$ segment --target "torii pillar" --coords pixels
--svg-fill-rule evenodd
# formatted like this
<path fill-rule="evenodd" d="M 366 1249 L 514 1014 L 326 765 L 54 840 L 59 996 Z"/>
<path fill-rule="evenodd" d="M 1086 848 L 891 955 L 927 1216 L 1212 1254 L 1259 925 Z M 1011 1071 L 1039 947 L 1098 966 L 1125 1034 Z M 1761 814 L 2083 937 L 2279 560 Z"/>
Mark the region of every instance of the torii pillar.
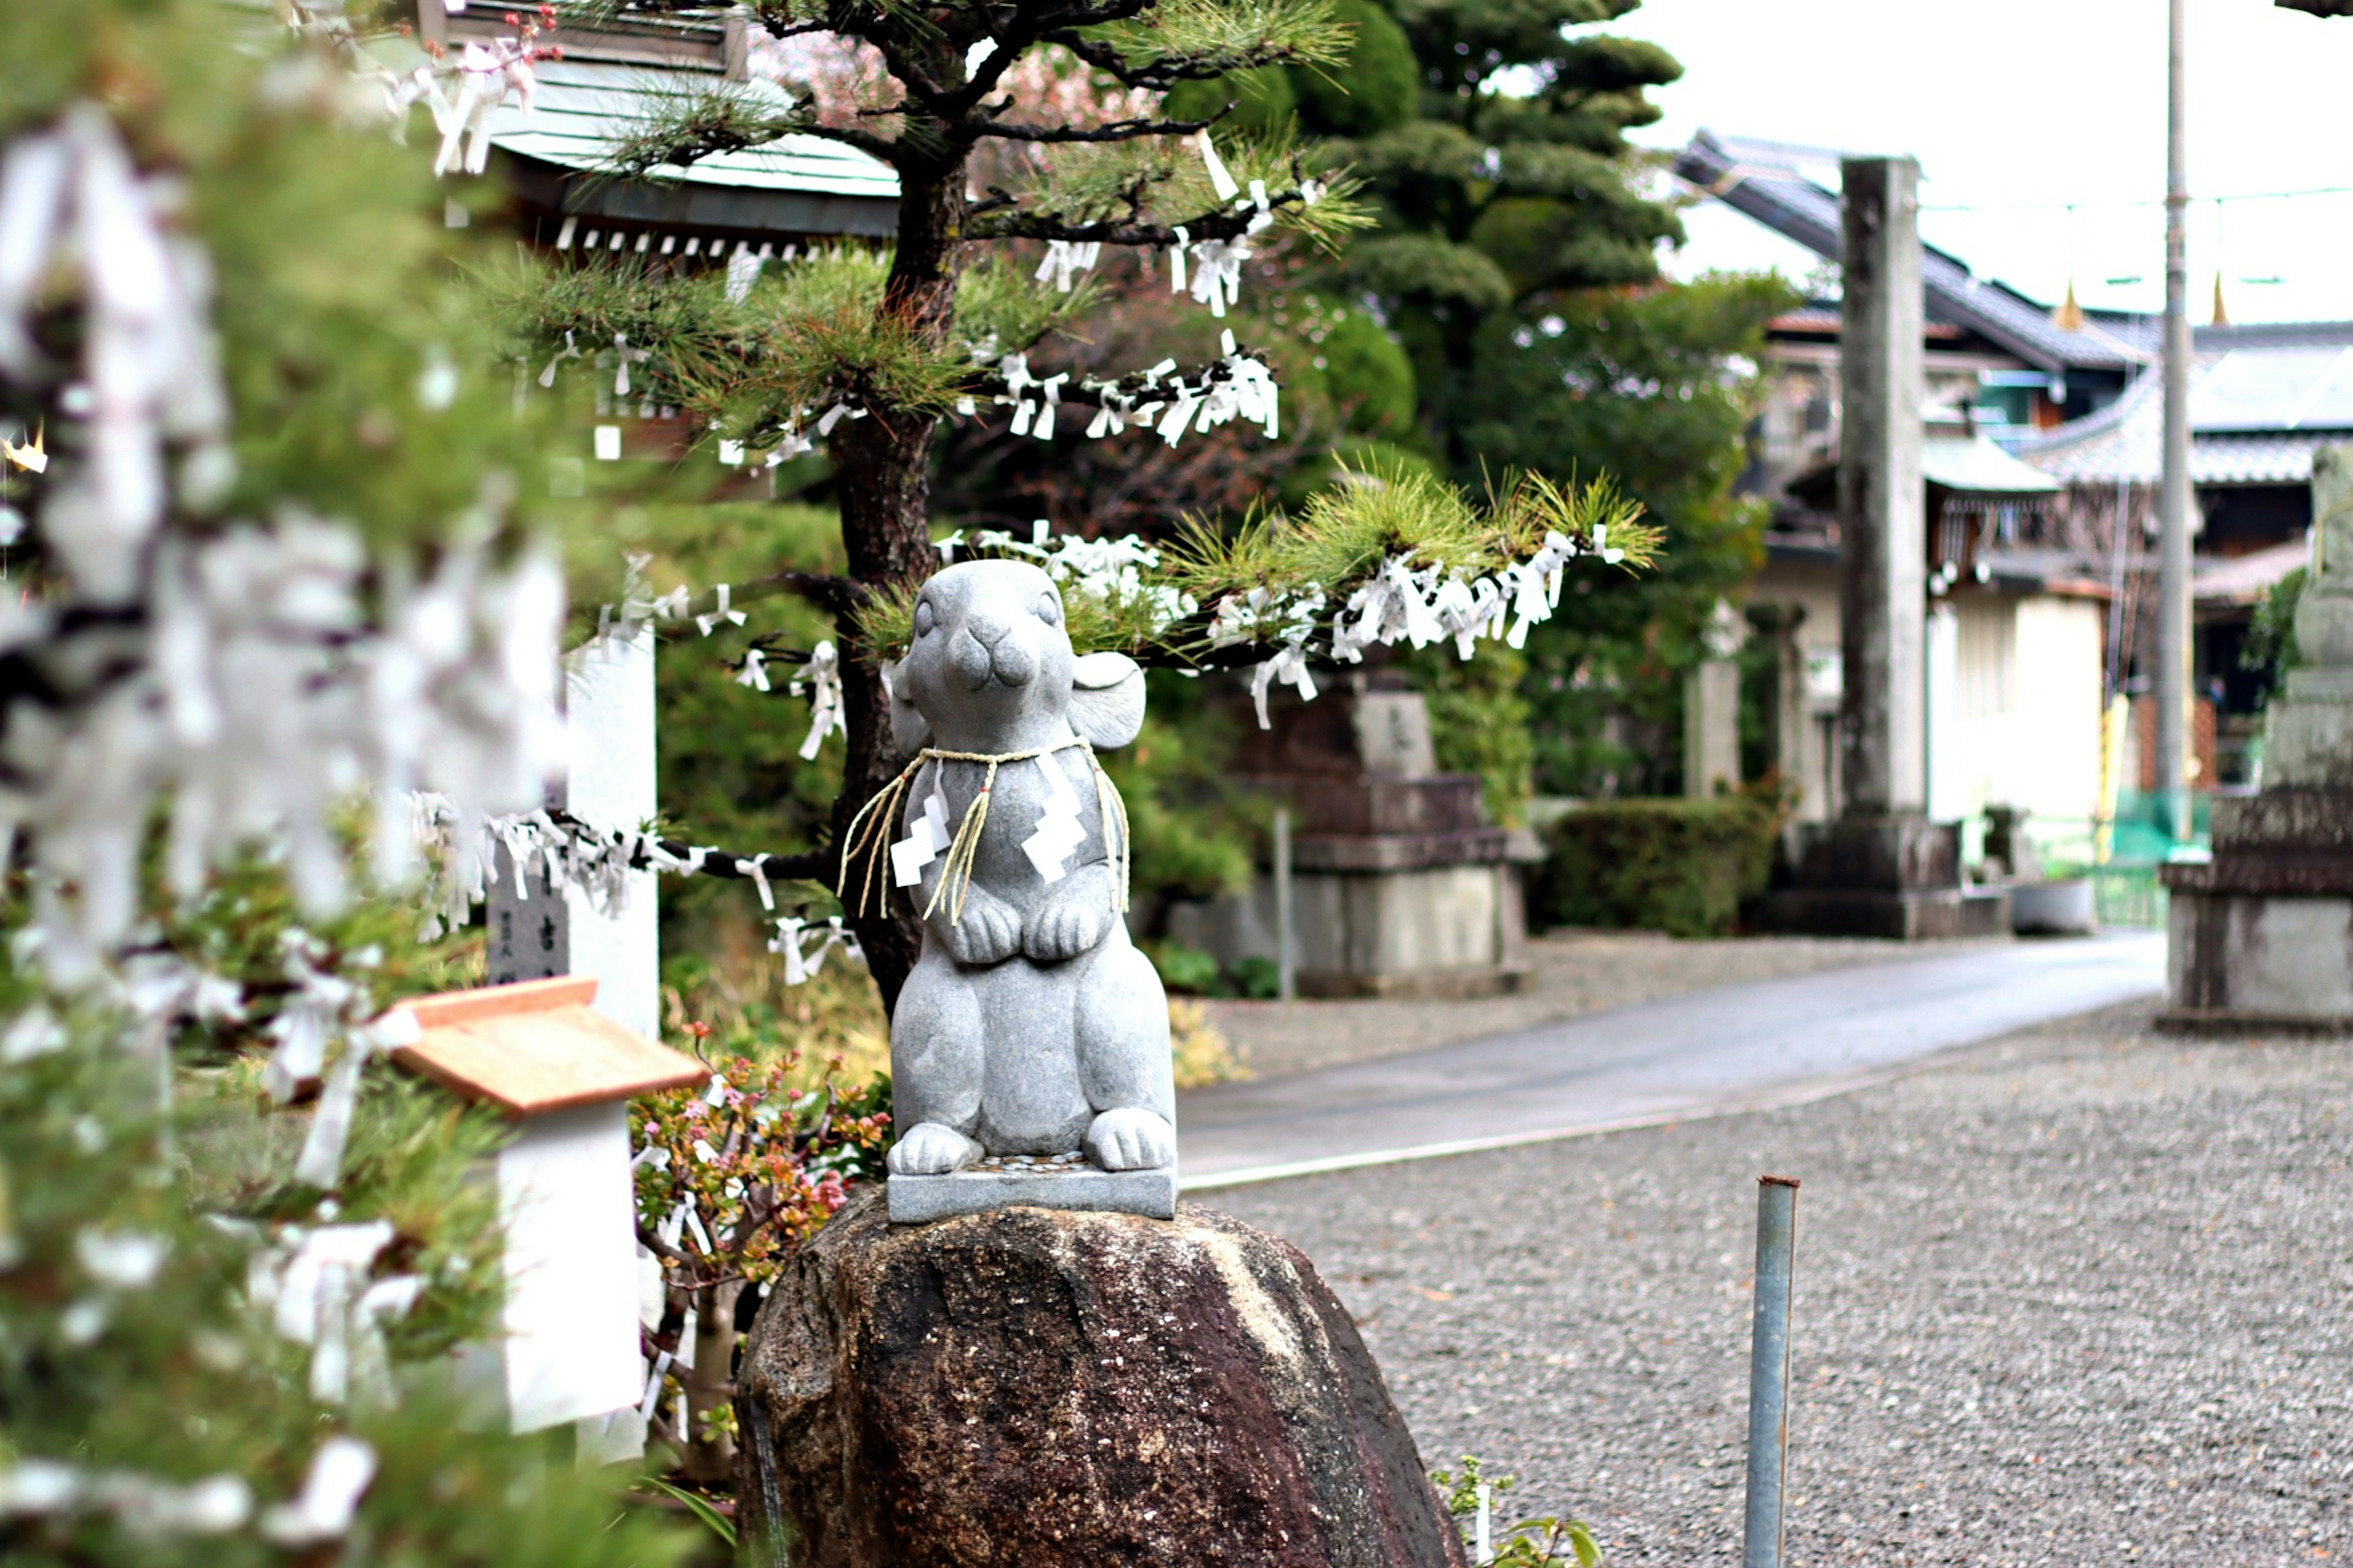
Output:
<path fill-rule="evenodd" d="M 1764 922 L 1783 931 L 1908 939 L 2006 932 L 2010 922 L 2008 893 L 1964 887 L 1959 875 L 1959 826 L 1927 817 L 1926 494 L 1922 466 L 1924 300 L 1917 222 L 1919 165 L 1910 158 L 1867 158 L 1842 163 L 1844 222 L 1841 352 L 1841 444 L 1839 479 L 1842 682 L 1839 749 L 1843 810 L 1838 819 L 1801 830 L 1795 884 L 1768 898 Z"/>

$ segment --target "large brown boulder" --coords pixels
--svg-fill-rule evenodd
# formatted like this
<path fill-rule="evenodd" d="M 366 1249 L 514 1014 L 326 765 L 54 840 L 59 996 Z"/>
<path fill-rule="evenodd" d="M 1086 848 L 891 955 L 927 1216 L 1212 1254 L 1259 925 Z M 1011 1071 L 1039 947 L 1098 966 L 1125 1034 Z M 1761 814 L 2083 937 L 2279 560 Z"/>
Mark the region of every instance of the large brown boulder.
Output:
<path fill-rule="evenodd" d="M 737 1382 L 743 1447 L 738 1516 L 754 1560 L 801 1568 L 1038 1568 L 1224 1564 L 1290 1568 L 1461 1568 L 1465 1556 L 1378 1372 L 1346 1313 L 1304 1257 L 1282 1241 L 1187 1203 L 1172 1220 L 1023 1208 L 893 1228 L 875 1191 L 849 1204 L 776 1283 L 750 1332 Z"/>

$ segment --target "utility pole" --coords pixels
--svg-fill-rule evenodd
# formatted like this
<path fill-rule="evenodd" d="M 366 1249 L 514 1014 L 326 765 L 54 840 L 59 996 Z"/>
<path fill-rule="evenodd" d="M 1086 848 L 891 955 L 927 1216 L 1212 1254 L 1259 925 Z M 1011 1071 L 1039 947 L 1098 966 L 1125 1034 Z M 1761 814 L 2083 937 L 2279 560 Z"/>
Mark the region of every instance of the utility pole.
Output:
<path fill-rule="evenodd" d="M 2163 452 L 2158 510 L 2160 535 L 2157 664 L 2155 672 L 2157 786 L 2174 841 L 2188 839 L 2191 818 L 2187 773 L 2189 697 L 2191 657 L 2190 530 L 2192 498 L 2188 399 L 2191 336 L 2187 311 L 2186 211 L 2188 205 L 2185 71 L 2186 0 L 2169 0 L 2166 310 L 2163 335 Z"/>

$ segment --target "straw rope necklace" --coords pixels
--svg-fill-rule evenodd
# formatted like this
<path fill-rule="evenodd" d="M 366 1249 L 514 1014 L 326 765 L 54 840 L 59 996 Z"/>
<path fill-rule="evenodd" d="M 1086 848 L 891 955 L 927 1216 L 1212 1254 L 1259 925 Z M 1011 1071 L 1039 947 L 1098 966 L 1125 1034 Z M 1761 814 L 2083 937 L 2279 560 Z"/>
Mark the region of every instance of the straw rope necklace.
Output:
<path fill-rule="evenodd" d="M 947 897 L 951 925 L 959 925 L 999 767 L 1034 760 L 1043 768 L 1055 768 L 1046 758 L 1074 746 L 1084 753 L 1096 787 L 1097 804 L 1112 871 L 1111 905 L 1113 913 L 1124 913 L 1128 907 L 1131 861 L 1127 817 L 1122 798 L 1084 737 L 1074 732 L 1066 739 L 1031 749 L 992 754 L 924 747 L 901 773 L 873 795 L 851 820 L 837 891 L 853 913 L 881 913 L 887 900 L 887 889 L 877 889 L 877 875 L 890 847 L 890 826 L 902 816 L 905 800 L 920 770 L 928 763 L 962 763 L 986 765 L 987 774 L 949 843 L 939 882 L 921 914 L 927 921 Z M 920 882 L 920 870 L 913 878 L 901 874 L 902 886 Z M 849 891 L 855 877 L 860 889 L 853 904 Z M 931 831 L 919 822 L 915 834 Z M 864 875 L 856 877 L 861 860 Z"/>

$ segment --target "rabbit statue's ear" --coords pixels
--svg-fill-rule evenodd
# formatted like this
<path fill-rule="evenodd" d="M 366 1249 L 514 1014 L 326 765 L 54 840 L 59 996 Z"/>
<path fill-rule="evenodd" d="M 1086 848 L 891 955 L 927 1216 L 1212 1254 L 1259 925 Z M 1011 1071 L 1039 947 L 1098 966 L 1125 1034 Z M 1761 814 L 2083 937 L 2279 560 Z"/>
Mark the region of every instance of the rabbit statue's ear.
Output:
<path fill-rule="evenodd" d="M 1074 729 L 1096 749 L 1115 749 L 1132 742 L 1141 729 L 1145 705 L 1145 671 L 1129 657 L 1114 652 L 1096 652 L 1073 660 L 1073 684 L 1070 718 Z"/>
<path fill-rule="evenodd" d="M 882 667 L 882 678 L 889 702 L 890 721 L 893 742 L 901 754 L 911 758 L 931 740 L 929 723 L 904 693 L 906 659 Z"/>

